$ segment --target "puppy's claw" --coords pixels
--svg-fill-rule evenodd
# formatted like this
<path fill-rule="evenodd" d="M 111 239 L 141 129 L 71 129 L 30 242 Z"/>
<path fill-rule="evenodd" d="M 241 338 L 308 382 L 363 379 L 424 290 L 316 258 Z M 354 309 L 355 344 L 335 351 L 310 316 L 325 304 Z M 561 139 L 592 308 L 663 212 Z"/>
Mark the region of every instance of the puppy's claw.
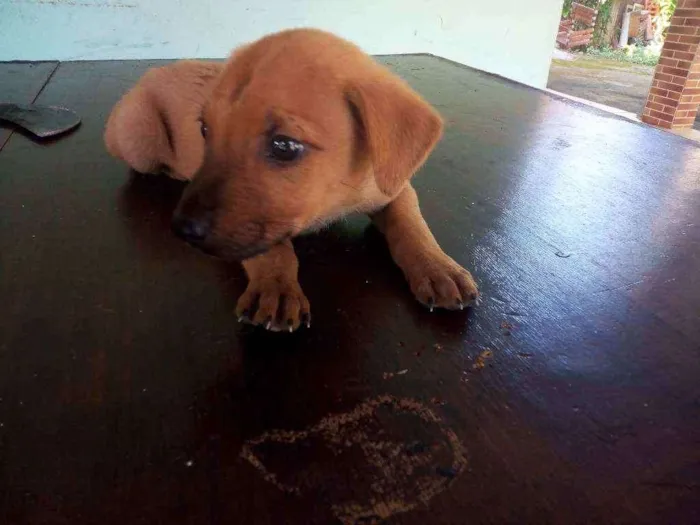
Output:
<path fill-rule="evenodd" d="M 273 332 L 296 332 L 300 325 L 300 314 L 309 311 L 309 303 L 296 281 L 284 274 L 279 274 L 251 280 L 243 295 L 239 298 L 236 308 L 236 313 L 240 322 L 257 326 L 262 330 Z M 263 257 L 259 264 L 266 264 Z"/>
<path fill-rule="evenodd" d="M 458 301 L 458 306 L 460 310 L 464 310 L 464 303 L 462 301 Z"/>
<path fill-rule="evenodd" d="M 301 324 L 305 325 L 308 328 L 312 327 L 311 326 L 311 316 L 309 313 L 305 313 L 304 315 L 303 313 Z"/>
<path fill-rule="evenodd" d="M 434 311 L 435 301 L 433 297 L 430 297 L 428 301 L 428 305 L 429 311 L 432 313 Z"/>

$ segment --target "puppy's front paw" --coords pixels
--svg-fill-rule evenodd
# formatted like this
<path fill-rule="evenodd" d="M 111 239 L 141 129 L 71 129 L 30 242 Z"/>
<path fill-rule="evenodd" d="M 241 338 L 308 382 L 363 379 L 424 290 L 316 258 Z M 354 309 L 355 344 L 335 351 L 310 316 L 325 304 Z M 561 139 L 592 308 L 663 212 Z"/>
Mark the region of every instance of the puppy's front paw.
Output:
<path fill-rule="evenodd" d="M 418 300 L 432 311 L 435 307 L 453 310 L 460 309 L 477 303 L 479 296 L 477 285 L 469 272 L 443 253 L 437 255 L 417 258 L 413 264 L 405 270 L 406 275 L 412 291 Z"/>
<path fill-rule="evenodd" d="M 236 311 L 239 321 L 262 326 L 269 331 L 287 331 L 292 332 L 297 329 L 303 324 L 310 328 L 310 304 L 296 280 L 292 281 L 278 276 L 272 276 L 264 279 L 251 280 L 247 288 L 238 301 Z"/>

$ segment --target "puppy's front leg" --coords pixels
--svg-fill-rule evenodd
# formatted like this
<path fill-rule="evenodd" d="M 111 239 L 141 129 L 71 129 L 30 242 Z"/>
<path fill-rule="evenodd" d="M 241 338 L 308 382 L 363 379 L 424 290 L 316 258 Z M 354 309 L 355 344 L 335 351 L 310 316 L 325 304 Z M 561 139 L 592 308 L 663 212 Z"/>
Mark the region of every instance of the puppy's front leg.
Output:
<path fill-rule="evenodd" d="M 298 282 L 298 261 L 291 242 L 288 240 L 273 247 L 265 253 L 243 261 L 243 265 L 249 280 L 247 288 L 238 301 L 236 311 L 239 320 L 262 326 L 269 330 L 276 331 L 285 330 L 291 332 L 297 329 L 302 324 L 310 327 L 310 305 Z"/>
<path fill-rule="evenodd" d="M 393 258 L 405 275 L 416 298 L 429 308 L 438 307 L 449 309 L 460 309 L 476 301 L 479 293 L 471 274 L 443 252 L 430 231 L 421 214 L 415 190 L 409 184 L 390 204 L 380 211 L 373 215 L 372 219 L 386 238 Z"/>

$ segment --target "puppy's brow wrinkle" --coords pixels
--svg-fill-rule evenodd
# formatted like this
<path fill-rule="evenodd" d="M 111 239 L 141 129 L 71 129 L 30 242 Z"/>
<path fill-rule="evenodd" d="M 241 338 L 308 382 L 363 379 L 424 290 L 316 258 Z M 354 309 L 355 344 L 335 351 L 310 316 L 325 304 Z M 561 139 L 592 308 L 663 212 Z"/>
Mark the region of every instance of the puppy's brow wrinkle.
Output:
<path fill-rule="evenodd" d="M 165 134 L 169 151 L 174 155 L 174 149 L 173 134 L 172 127 L 170 122 L 168 113 L 164 111 L 160 107 L 156 105 L 155 108 L 159 115 L 163 123 L 163 127 Z"/>
<path fill-rule="evenodd" d="M 360 189 L 346 182 L 342 181 L 340 181 L 341 184 L 354 190 L 359 192 L 360 190 Z"/>
<path fill-rule="evenodd" d="M 230 102 L 234 102 L 238 100 L 241 96 L 243 92 L 250 82 L 250 77 L 248 76 L 236 85 L 230 94 L 229 98 Z"/>

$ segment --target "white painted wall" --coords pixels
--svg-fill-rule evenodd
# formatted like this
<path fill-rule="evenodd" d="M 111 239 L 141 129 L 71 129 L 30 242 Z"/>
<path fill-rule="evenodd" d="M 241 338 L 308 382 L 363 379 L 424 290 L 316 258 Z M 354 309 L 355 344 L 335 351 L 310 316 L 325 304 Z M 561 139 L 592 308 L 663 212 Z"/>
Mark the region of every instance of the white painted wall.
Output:
<path fill-rule="evenodd" d="M 538 87 L 545 87 L 562 0 L 409 0 L 0 0 L 0 60 L 69 60 L 222 57 L 238 44 L 252 40 L 270 32 L 291 27 L 317 27 L 335 32 L 357 43 L 371 54 L 428 52 Z"/>

